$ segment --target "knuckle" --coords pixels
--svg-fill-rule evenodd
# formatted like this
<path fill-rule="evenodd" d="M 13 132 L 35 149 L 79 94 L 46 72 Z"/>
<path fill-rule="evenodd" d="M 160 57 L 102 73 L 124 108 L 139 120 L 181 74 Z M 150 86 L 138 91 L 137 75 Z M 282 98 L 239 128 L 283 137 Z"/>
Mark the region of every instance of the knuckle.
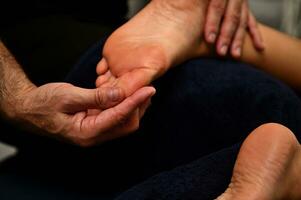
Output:
<path fill-rule="evenodd" d="M 74 101 L 74 97 L 73 96 L 69 94 L 64 94 L 66 95 L 61 96 L 61 101 L 60 99 L 61 104 L 67 106 L 65 105 L 69 105 L 73 103 Z"/>
<path fill-rule="evenodd" d="M 236 26 L 238 26 L 240 22 L 241 16 L 241 15 L 242 14 L 238 13 L 234 12 L 236 13 L 232 13 L 228 15 L 227 20 L 228 21 Z"/>
<path fill-rule="evenodd" d="M 237 35 L 234 39 L 232 46 L 234 47 L 241 46 L 242 46 L 242 42 L 243 38 L 242 36 L 244 35 Z"/>
<path fill-rule="evenodd" d="M 221 16 L 223 15 L 225 11 L 225 7 L 224 3 L 221 2 L 223 1 L 216 0 L 212 0 L 211 4 L 211 8 L 214 12 L 215 15 Z"/>
<path fill-rule="evenodd" d="M 105 95 L 103 90 L 99 89 L 97 89 L 95 93 L 95 98 L 96 106 L 97 104 L 100 108 L 105 102 Z"/>
<path fill-rule="evenodd" d="M 220 41 L 222 41 L 222 43 L 229 43 L 231 40 L 233 36 L 232 34 L 233 34 L 231 31 L 227 30 L 223 29 L 225 30 L 222 30 L 220 38 Z"/>
<path fill-rule="evenodd" d="M 64 120 L 62 123 L 61 119 L 58 114 L 54 113 L 49 113 L 45 115 L 43 114 L 35 113 L 27 118 L 28 121 L 30 126 L 31 126 L 42 133 L 50 133 L 54 136 L 58 136 L 65 132 L 65 127 Z"/>
<path fill-rule="evenodd" d="M 245 22 L 241 22 L 239 26 L 240 29 L 246 29 L 247 27 L 247 23 Z"/>

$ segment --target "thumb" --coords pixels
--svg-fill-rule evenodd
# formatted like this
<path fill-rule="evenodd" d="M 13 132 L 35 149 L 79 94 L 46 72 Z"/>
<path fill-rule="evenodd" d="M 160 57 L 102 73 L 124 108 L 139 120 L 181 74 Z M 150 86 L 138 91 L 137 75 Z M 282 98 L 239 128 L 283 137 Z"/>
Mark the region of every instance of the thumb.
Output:
<path fill-rule="evenodd" d="M 94 89 L 85 89 L 77 87 L 74 87 L 70 89 L 69 88 L 67 98 L 64 106 L 65 112 L 72 113 L 78 112 L 81 111 L 88 109 L 106 109 L 114 106 L 121 102 L 125 99 L 125 95 L 122 89 L 120 88 L 107 87 Z"/>
<path fill-rule="evenodd" d="M 140 106 L 154 95 L 156 91 L 153 87 L 144 87 L 135 92 L 133 95 L 127 98 L 122 102 L 116 106 L 112 108 L 106 110 L 101 113 L 95 121 L 96 125 L 95 130 L 98 130 L 98 132 L 105 132 L 117 127 L 125 122 L 131 115 Z M 120 135 L 125 134 L 123 129 L 121 132 L 120 130 L 115 132 L 115 134 Z M 106 138 L 107 137 L 116 137 L 116 135 L 113 135 L 107 134 Z M 138 127 L 134 127 L 135 130 Z M 127 129 L 126 134 L 128 131 Z"/>

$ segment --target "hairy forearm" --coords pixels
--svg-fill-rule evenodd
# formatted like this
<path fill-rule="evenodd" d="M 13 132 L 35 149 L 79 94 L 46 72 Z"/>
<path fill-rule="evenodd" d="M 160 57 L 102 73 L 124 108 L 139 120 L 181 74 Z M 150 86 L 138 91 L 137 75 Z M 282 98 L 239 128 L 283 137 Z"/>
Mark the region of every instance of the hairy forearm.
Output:
<path fill-rule="evenodd" d="M 34 86 L 29 80 L 24 72 L 21 67 L 13 56 L 0 40 L 0 112 L 10 118 L 15 116 L 16 110 L 21 104 L 23 95 L 30 89 L 34 87 Z"/>

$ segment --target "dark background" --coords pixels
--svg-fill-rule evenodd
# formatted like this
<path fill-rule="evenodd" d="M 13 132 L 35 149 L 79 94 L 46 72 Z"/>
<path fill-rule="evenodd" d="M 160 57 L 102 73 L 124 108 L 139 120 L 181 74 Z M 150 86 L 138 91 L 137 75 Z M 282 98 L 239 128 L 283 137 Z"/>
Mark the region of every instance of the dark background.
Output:
<path fill-rule="evenodd" d="M 126 0 L 94 1 L 89 0 L 81 1 L 63 1 L 53 0 L 43 1 L 39 0 L 19 1 L 11 0 L 2 2 L 1 1 L 0 23 L 0 35 L 6 46 L 10 49 L 27 73 L 32 81 L 38 85 L 54 81 L 61 81 L 79 57 L 84 52 L 94 43 L 109 33 L 125 21 L 125 16 L 127 12 L 127 4 Z"/>

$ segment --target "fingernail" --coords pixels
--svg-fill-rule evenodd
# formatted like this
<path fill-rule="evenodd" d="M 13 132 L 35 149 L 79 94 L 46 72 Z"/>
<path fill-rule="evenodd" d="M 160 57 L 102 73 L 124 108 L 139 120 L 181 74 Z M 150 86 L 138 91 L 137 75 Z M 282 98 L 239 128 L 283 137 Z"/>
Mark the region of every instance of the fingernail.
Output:
<path fill-rule="evenodd" d="M 152 91 L 150 96 L 152 97 L 153 96 L 156 94 L 156 89 L 154 88 L 152 88 Z"/>
<path fill-rule="evenodd" d="M 241 48 L 239 47 L 237 47 L 235 51 L 235 53 L 239 58 L 241 55 Z"/>
<path fill-rule="evenodd" d="M 216 34 L 214 33 L 210 33 L 208 37 L 210 43 L 214 43 L 216 39 Z"/>
<path fill-rule="evenodd" d="M 122 96 L 121 93 L 122 92 L 121 89 L 113 88 L 115 89 L 111 89 L 109 93 L 109 99 L 112 101 L 116 101 L 120 100 Z"/>
<path fill-rule="evenodd" d="M 148 97 L 146 98 L 152 98 L 156 93 L 156 89 L 153 87 L 149 87 L 148 90 Z"/>
<path fill-rule="evenodd" d="M 227 45 L 223 45 L 220 50 L 220 52 L 222 55 L 226 55 L 228 50 L 228 46 Z"/>

